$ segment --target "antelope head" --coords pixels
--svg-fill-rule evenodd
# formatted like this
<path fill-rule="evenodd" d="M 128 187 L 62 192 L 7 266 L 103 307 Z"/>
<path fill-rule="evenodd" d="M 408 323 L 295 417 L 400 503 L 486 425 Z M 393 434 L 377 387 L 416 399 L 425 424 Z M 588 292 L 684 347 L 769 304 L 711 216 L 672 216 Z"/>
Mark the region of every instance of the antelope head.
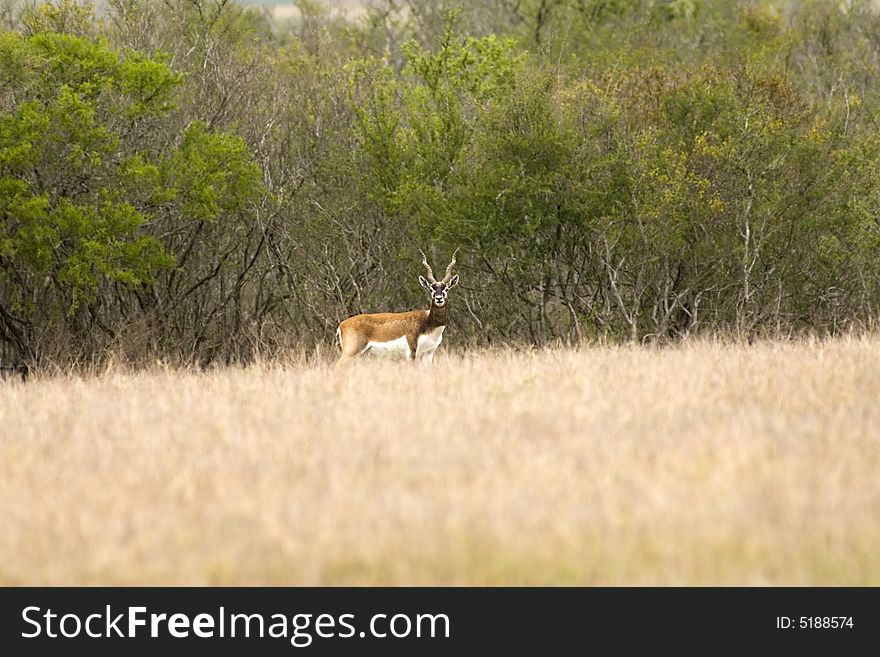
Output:
<path fill-rule="evenodd" d="M 422 263 L 427 271 L 427 276 L 419 276 L 419 284 L 428 291 L 431 297 L 432 305 L 436 307 L 441 308 L 446 305 L 448 298 L 448 291 L 453 287 L 459 283 L 459 277 L 457 274 L 453 276 L 452 271 L 455 265 L 458 248 L 454 253 L 451 261 L 447 267 L 443 280 L 437 281 L 423 251 L 418 250 L 422 257 Z"/>

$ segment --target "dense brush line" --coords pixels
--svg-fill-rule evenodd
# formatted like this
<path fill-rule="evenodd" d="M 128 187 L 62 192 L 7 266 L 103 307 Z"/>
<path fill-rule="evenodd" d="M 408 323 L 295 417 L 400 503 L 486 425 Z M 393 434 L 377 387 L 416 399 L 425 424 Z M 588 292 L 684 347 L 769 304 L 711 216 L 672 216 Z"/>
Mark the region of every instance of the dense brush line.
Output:
<path fill-rule="evenodd" d="M 462 279 L 448 323 L 460 345 L 676 341 L 689 336 L 724 334 L 740 338 L 873 332 L 880 302 L 880 143 L 875 127 L 880 98 L 880 16 L 871 2 L 573 2 L 375 2 L 348 18 L 307 4 L 294 22 L 276 22 L 266 12 L 220 0 L 111 0 L 98 9 L 69 0 L 41 4 L 0 0 L 0 124 L 0 354 L 6 364 L 87 365 L 111 357 L 130 362 L 232 363 L 333 343 L 339 321 L 355 314 L 427 309 L 418 284 L 418 248 L 437 261 L 458 246 Z"/>

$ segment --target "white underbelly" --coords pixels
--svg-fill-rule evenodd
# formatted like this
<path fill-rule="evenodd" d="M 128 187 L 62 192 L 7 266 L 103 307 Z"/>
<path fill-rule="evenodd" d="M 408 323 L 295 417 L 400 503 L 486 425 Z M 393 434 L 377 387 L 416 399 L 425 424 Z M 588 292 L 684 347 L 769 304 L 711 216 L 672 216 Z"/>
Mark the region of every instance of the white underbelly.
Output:
<path fill-rule="evenodd" d="M 403 336 L 394 340 L 382 342 L 372 341 L 368 342 L 368 351 L 370 355 L 381 357 L 385 357 L 406 356 L 408 349 L 407 337 Z"/>
<path fill-rule="evenodd" d="M 417 343 L 417 355 L 425 355 L 433 353 L 435 351 L 442 341 L 442 337 L 445 326 L 440 326 L 427 333 L 420 336 Z"/>

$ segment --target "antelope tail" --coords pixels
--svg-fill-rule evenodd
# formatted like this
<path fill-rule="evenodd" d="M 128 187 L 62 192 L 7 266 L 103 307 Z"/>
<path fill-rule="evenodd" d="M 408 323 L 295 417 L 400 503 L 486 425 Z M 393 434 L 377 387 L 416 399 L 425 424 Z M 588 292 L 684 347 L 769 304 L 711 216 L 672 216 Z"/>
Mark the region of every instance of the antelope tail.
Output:
<path fill-rule="evenodd" d="M 341 332 L 340 328 L 337 328 L 336 333 L 336 340 L 341 350 L 342 346 L 342 343 Z"/>

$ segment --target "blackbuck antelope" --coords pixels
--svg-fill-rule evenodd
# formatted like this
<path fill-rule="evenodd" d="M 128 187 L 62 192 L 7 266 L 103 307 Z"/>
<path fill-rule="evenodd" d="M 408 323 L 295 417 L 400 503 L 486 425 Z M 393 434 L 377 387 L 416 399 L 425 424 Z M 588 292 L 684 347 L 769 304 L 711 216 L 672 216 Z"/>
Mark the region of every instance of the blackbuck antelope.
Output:
<path fill-rule="evenodd" d="M 449 290 L 459 283 L 459 276 L 452 274 L 458 250 L 457 248 L 442 280 L 437 281 L 424 253 L 420 250 L 423 264 L 427 271 L 427 277 L 419 276 L 419 284 L 429 292 L 431 300 L 431 309 L 396 313 L 361 314 L 349 318 L 341 322 L 335 334 L 343 352 L 337 364 L 344 364 L 368 352 L 374 352 L 378 355 L 405 354 L 408 360 L 419 360 L 431 364 L 435 352 L 440 344 L 447 323 Z"/>

